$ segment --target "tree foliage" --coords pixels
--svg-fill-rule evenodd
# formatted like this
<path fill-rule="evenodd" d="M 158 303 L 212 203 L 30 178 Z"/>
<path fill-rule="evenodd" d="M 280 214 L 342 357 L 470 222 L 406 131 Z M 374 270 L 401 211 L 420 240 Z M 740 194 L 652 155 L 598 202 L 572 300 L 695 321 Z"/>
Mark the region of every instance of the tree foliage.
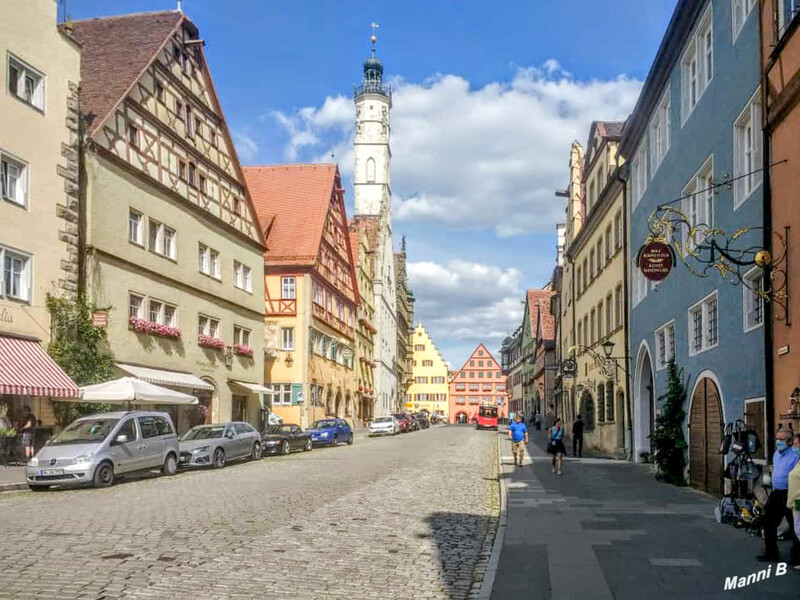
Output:
<path fill-rule="evenodd" d="M 67 298 L 47 295 L 46 305 L 51 315 L 51 336 L 48 352 L 58 365 L 80 386 L 103 382 L 112 378 L 114 367 L 113 356 L 107 344 L 106 330 L 95 328 L 92 324 L 92 313 L 94 309 L 82 294 L 75 302 Z M 57 425 L 62 428 L 79 416 L 109 410 L 111 406 L 103 404 L 55 401 L 53 404 Z"/>
<path fill-rule="evenodd" d="M 654 452 L 654 461 L 657 467 L 656 477 L 660 480 L 680 486 L 686 485 L 685 474 L 687 445 L 683 432 L 683 425 L 686 415 L 683 407 L 686 397 L 686 384 L 682 369 L 678 369 L 673 358 L 668 364 L 668 386 L 667 393 L 658 399 L 664 401 L 662 414 L 656 417 L 654 430 L 652 437 Z"/>

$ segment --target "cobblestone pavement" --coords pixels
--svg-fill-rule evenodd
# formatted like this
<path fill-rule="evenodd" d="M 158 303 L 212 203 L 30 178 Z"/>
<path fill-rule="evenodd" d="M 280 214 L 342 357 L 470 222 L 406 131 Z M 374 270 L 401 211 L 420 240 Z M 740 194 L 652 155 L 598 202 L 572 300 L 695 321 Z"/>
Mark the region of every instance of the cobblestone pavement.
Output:
<path fill-rule="evenodd" d="M 123 482 L 111 488 L 38 493 L 12 492 L 0 496 L 0 598 L 172 599 L 283 598 L 343 599 L 390 598 L 458 599 L 476 596 L 488 559 L 499 510 L 495 434 L 450 425 L 386 439 L 359 439 L 353 447 L 326 448 L 287 457 L 267 457 L 256 463 L 233 464 L 223 470 L 186 473 L 171 478 L 151 477 Z"/>

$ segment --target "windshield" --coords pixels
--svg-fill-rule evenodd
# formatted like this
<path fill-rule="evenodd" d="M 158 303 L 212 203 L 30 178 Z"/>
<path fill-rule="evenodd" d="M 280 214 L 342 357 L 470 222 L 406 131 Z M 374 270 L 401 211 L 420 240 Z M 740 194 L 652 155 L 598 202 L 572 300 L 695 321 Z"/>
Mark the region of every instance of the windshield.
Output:
<path fill-rule="evenodd" d="M 392 422 L 394 418 L 390 417 L 379 417 L 374 420 L 375 423 Z"/>
<path fill-rule="evenodd" d="M 53 439 L 49 445 L 83 444 L 84 443 L 98 443 L 103 442 L 120 419 L 114 418 L 99 418 L 76 421 L 71 424 Z"/>
<path fill-rule="evenodd" d="M 181 439 L 182 441 L 196 440 L 200 440 L 216 438 L 222 438 L 224 430 L 224 425 L 220 425 L 218 426 L 206 426 L 196 427 L 186 432 Z"/>
<path fill-rule="evenodd" d="M 479 416 L 484 417 L 493 418 L 497 417 L 497 407 L 481 407 L 479 410 Z"/>
<path fill-rule="evenodd" d="M 331 428 L 336 426 L 336 421 L 331 419 L 325 420 L 319 420 L 314 422 L 311 427 L 313 429 Z"/>

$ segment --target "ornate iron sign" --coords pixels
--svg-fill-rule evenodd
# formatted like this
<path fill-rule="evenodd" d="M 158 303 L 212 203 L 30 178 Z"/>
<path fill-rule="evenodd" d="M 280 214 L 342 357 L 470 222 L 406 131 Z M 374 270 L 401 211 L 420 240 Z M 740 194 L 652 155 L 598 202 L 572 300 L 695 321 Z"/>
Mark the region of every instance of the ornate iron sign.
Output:
<path fill-rule="evenodd" d="M 568 358 L 562 362 L 561 367 L 561 373 L 563 377 L 572 378 L 576 377 L 578 372 L 578 366 L 576 360 L 571 358 Z"/>
<path fill-rule="evenodd" d="M 675 262 L 673 250 L 667 244 L 660 241 L 651 241 L 640 249 L 638 257 L 638 264 L 642 273 L 648 280 L 655 281 L 660 281 L 666 278 L 672 270 Z"/>

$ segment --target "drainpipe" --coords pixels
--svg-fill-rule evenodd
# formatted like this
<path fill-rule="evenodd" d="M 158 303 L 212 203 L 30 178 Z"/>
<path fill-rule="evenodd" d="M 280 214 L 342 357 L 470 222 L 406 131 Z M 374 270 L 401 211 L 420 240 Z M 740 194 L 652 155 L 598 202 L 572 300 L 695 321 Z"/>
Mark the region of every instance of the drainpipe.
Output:
<path fill-rule="evenodd" d="M 629 460 L 635 460 L 632 431 L 630 370 L 629 349 L 630 342 L 629 315 L 629 298 L 628 294 L 629 280 L 628 274 L 629 262 L 628 221 L 628 208 L 627 187 L 629 172 L 628 164 L 619 165 L 620 156 L 617 152 L 617 179 L 622 183 L 623 257 L 624 264 L 623 277 L 623 316 L 625 349 L 624 350 L 625 372 L 625 412 L 627 424 L 625 445 Z"/>

